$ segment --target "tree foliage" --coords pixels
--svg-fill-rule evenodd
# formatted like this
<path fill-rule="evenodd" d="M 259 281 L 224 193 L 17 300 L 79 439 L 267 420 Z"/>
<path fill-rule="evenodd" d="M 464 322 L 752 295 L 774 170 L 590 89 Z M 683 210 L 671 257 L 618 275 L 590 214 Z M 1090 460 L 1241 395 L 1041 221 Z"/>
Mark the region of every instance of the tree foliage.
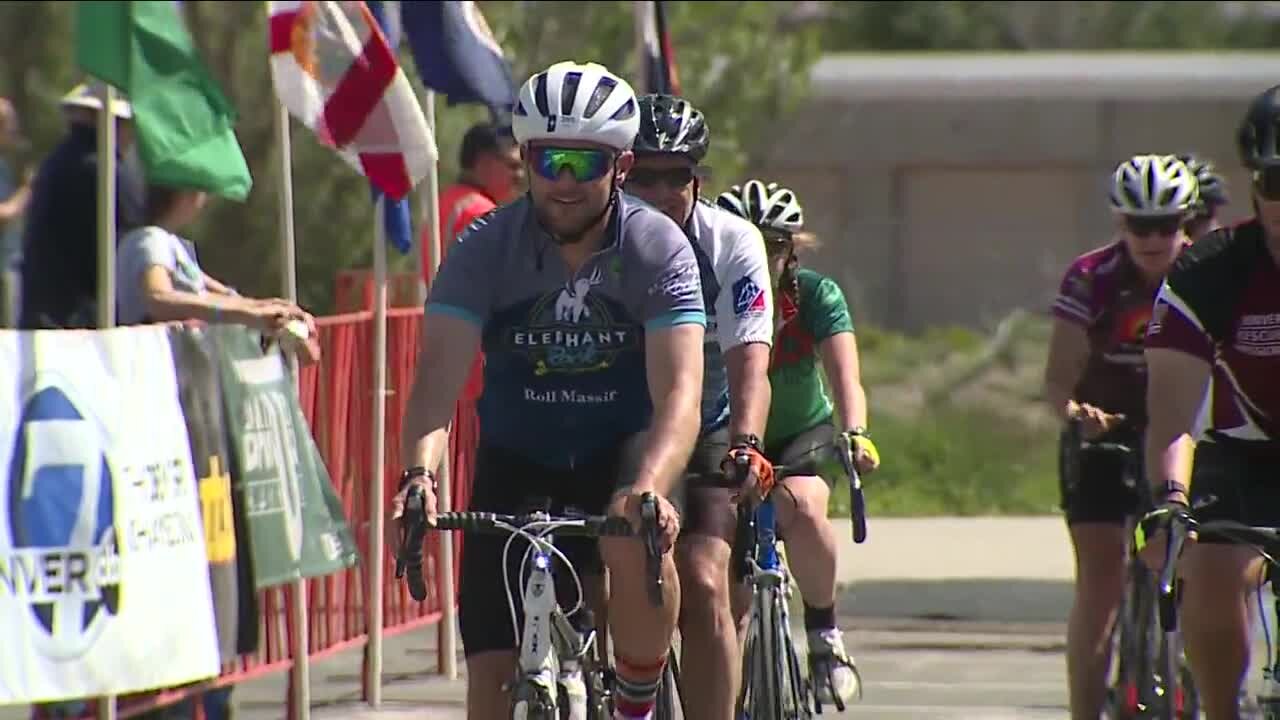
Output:
<path fill-rule="evenodd" d="M 1276 38 L 1275 24 L 1225 17 L 1218 2 L 803 2 L 670 2 L 668 20 L 684 94 L 705 112 L 713 134 L 709 162 L 715 173 L 705 192 L 715 192 L 736 181 L 750 156 L 797 107 L 806 90 L 808 67 L 823 50 L 1011 50 L 1056 48 L 1269 47 Z M 182 3 L 194 38 L 240 115 L 237 131 L 254 179 L 254 190 L 244 204 L 215 199 L 188 234 L 196 241 L 208 272 L 254 295 L 279 294 L 278 212 L 280 149 L 274 123 L 277 110 L 267 59 L 265 3 L 189 1 Z M 367 182 L 314 140 L 309 131 L 292 121 L 292 162 L 299 289 L 304 304 L 320 313 L 332 311 L 334 278 L 339 269 L 369 266 L 373 239 L 372 208 Z M 511 62 L 517 83 L 558 59 L 595 60 L 634 80 L 638 70 L 632 2 L 570 2 L 517 0 L 479 3 Z M 0 2 L 0 94 L 13 98 L 31 143 L 19 163 L 36 163 L 65 132 L 56 100 L 81 77 L 74 63 L 73 2 Z M 466 127 L 487 114 L 476 106 L 449 106 L 440 98 L 435 104 L 442 184 L 456 176 L 458 143 Z M 416 88 L 422 88 L 406 48 L 400 58 Z M 392 252 L 392 268 L 408 268 L 409 260 Z M 420 193 L 414 193 L 415 225 L 420 225 Z M 814 10 L 808 23 L 797 10 Z"/>

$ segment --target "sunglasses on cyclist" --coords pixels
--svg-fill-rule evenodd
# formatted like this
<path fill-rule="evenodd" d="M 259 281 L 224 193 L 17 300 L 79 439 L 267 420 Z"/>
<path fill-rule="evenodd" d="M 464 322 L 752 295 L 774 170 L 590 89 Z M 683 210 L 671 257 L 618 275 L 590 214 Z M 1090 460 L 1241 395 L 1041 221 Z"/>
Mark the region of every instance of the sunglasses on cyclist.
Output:
<path fill-rule="evenodd" d="M 1171 236 L 1177 233 L 1183 222 L 1183 217 L 1175 216 L 1148 217 L 1136 216 L 1125 217 L 1124 223 L 1127 231 L 1138 237 L 1144 237 L 1154 234 L 1162 236 Z"/>
<path fill-rule="evenodd" d="M 602 149 L 577 148 L 535 147 L 531 149 L 531 163 L 535 172 L 544 179 L 556 181 L 567 168 L 575 181 L 581 183 L 595 181 L 606 175 L 611 169 L 612 154 Z"/>
<path fill-rule="evenodd" d="M 696 177 L 695 171 L 689 167 L 676 167 L 665 169 L 633 168 L 627 175 L 626 185 L 645 188 L 649 188 L 661 183 L 672 189 L 680 189 L 688 186 Z"/>
<path fill-rule="evenodd" d="M 1258 196 L 1265 201 L 1280 201 L 1280 167 L 1275 167 L 1253 172 L 1253 186 Z"/>

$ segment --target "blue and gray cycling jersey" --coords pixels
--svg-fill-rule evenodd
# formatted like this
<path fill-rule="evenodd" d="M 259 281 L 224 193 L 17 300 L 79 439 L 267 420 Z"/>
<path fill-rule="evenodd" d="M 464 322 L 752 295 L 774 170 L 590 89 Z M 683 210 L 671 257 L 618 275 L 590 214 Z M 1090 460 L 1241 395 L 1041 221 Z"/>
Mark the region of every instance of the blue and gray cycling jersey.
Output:
<path fill-rule="evenodd" d="M 705 326 L 706 321 L 696 258 L 681 228 L 657 210 L 621 194 L 607 227 L 605 245 L 573 274 L 537 221 L 527 195 L 480 218 L 450 248 L 433 284 L 425 311 L 462 317 L 480 326 L 485 357 L 482 395 L 478 401 L 481 442 L 523 454 L 546 467 L 572 467 L 620 444 L 627 436 L 648 428 L 653 412 L 645 370 L 644 333 L 692 323 Z"/>

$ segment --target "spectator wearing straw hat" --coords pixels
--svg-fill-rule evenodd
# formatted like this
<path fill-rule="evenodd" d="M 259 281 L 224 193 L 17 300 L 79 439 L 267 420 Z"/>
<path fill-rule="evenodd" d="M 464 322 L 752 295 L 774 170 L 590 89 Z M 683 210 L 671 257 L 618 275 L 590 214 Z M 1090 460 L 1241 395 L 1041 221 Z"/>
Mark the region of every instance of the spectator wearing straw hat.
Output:
<path fill-rule="evenodd" d="M 34 182 L 22 239 L 20 329 L 96 327 L 98 202 L 97 179 L 97 118 L 102 109 L 105 86 L 96 81 L 79 85 L 62 98 L 61 105 L 68 122 L 67 134 L 42 162 Z M 132 108 L 126 99 L 113 104 L 113 115 L 117 118 L 116 227 L 117 237 L 143 221 L 145 191 L 140 166 L 130 151 L 133 145 Z"/>

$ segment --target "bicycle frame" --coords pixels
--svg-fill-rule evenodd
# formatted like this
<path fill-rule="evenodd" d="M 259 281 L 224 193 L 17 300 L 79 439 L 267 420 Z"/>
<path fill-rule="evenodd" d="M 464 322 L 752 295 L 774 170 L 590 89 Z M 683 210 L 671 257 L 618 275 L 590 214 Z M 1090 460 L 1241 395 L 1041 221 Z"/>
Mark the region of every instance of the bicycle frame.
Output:
<path fill-rule="evenodd" d="M 1177 619 L 1175 590 L 1177 577 L 1177 561 L 1188 539 L 1194 535 L 1204 538 L 1212 536 L 1252 548 L 1263 557 L 1267 565 L 1263 578 L 1272 583 L 1275 616 L 1280 623 L 1280 592 L 1275 581 L 1280 578 L 1280 528 L 1254 527 L 1226 520 L 1198 522 L 1190 510 L 1182 509 L 1170 512 L 1166 507 L 1148 514 L 1143 521 L 1164 517 L 1164 525 L 1169 530 L 1164 566 L 1160 575 L 1159 589 L 1162 608 L 1160 623 L 1166 628 L 1176 626 Z M 1273 650 L 1268 635 L 1268 659 L 1262 670 L 1264 688 L 1280 683 L 1280 646 Z M 1280 719 L 1280 697 L 1269 696 L 1265 692 L 1256 698 L 1263 720 Z M 1265 612 L 1260 601 L 1258 610 L 1265 626 Z"/>
<path fill-rule="evenodd" d="M 560 720 L 558 673 L 566 661 L 580 661 L 587 692 L 588 716 L 594 720 L 608 720 L 612 713 L 611 684 L 606 682 L 607 662 L 600 654 L 601 649 L 580 580 L 571 563 L 555 545 L 555 532 L 598 538 L 608 536 L 641 536 L 649 553 L 651 596 L 658 605 L 661 597 L 660 557 L 657 553 L 658 521 L 655 498 L 648 496 L 641 499 L 641 531 L 636 533 L 627 519 L 620 517 L 553 517 L 545 511 L 514 516 L 480 512 L 451 512 L 437 515 L 435 530 L 499 531 L 508 535 L 502 554 L 503 578 L 513 629 L 523 626 L 517 639 L 518 659 L 514 681 L 511 685 L 513 716 L 525 720 Z M 421 534 L 425 525 L 423 498 L 411 492 L 406 499 L 406 524 L 410 527 L 397 558 L 397 577 L 407 570 L 412 591 L 416 574 L 420 573 Z M 523 623 L 518 622 L 508 569 L 509 551 L 517 537 L 529 541 L 518 573 L 523 577 L 529 564 L 533 564 L 522 587 Z M 578 592 L 578 603 L 566 613 L 557 600 L 552 564 L 557 557 L 567 565 Z M 583 631 L 577 630 L 568 618 L 579 611 L 584 613 Z M 667 686 L 676 681 L 667 674 L 662 685 Z M 663 708 L 666 717 L 673 717 L 671 708 Z"/>

